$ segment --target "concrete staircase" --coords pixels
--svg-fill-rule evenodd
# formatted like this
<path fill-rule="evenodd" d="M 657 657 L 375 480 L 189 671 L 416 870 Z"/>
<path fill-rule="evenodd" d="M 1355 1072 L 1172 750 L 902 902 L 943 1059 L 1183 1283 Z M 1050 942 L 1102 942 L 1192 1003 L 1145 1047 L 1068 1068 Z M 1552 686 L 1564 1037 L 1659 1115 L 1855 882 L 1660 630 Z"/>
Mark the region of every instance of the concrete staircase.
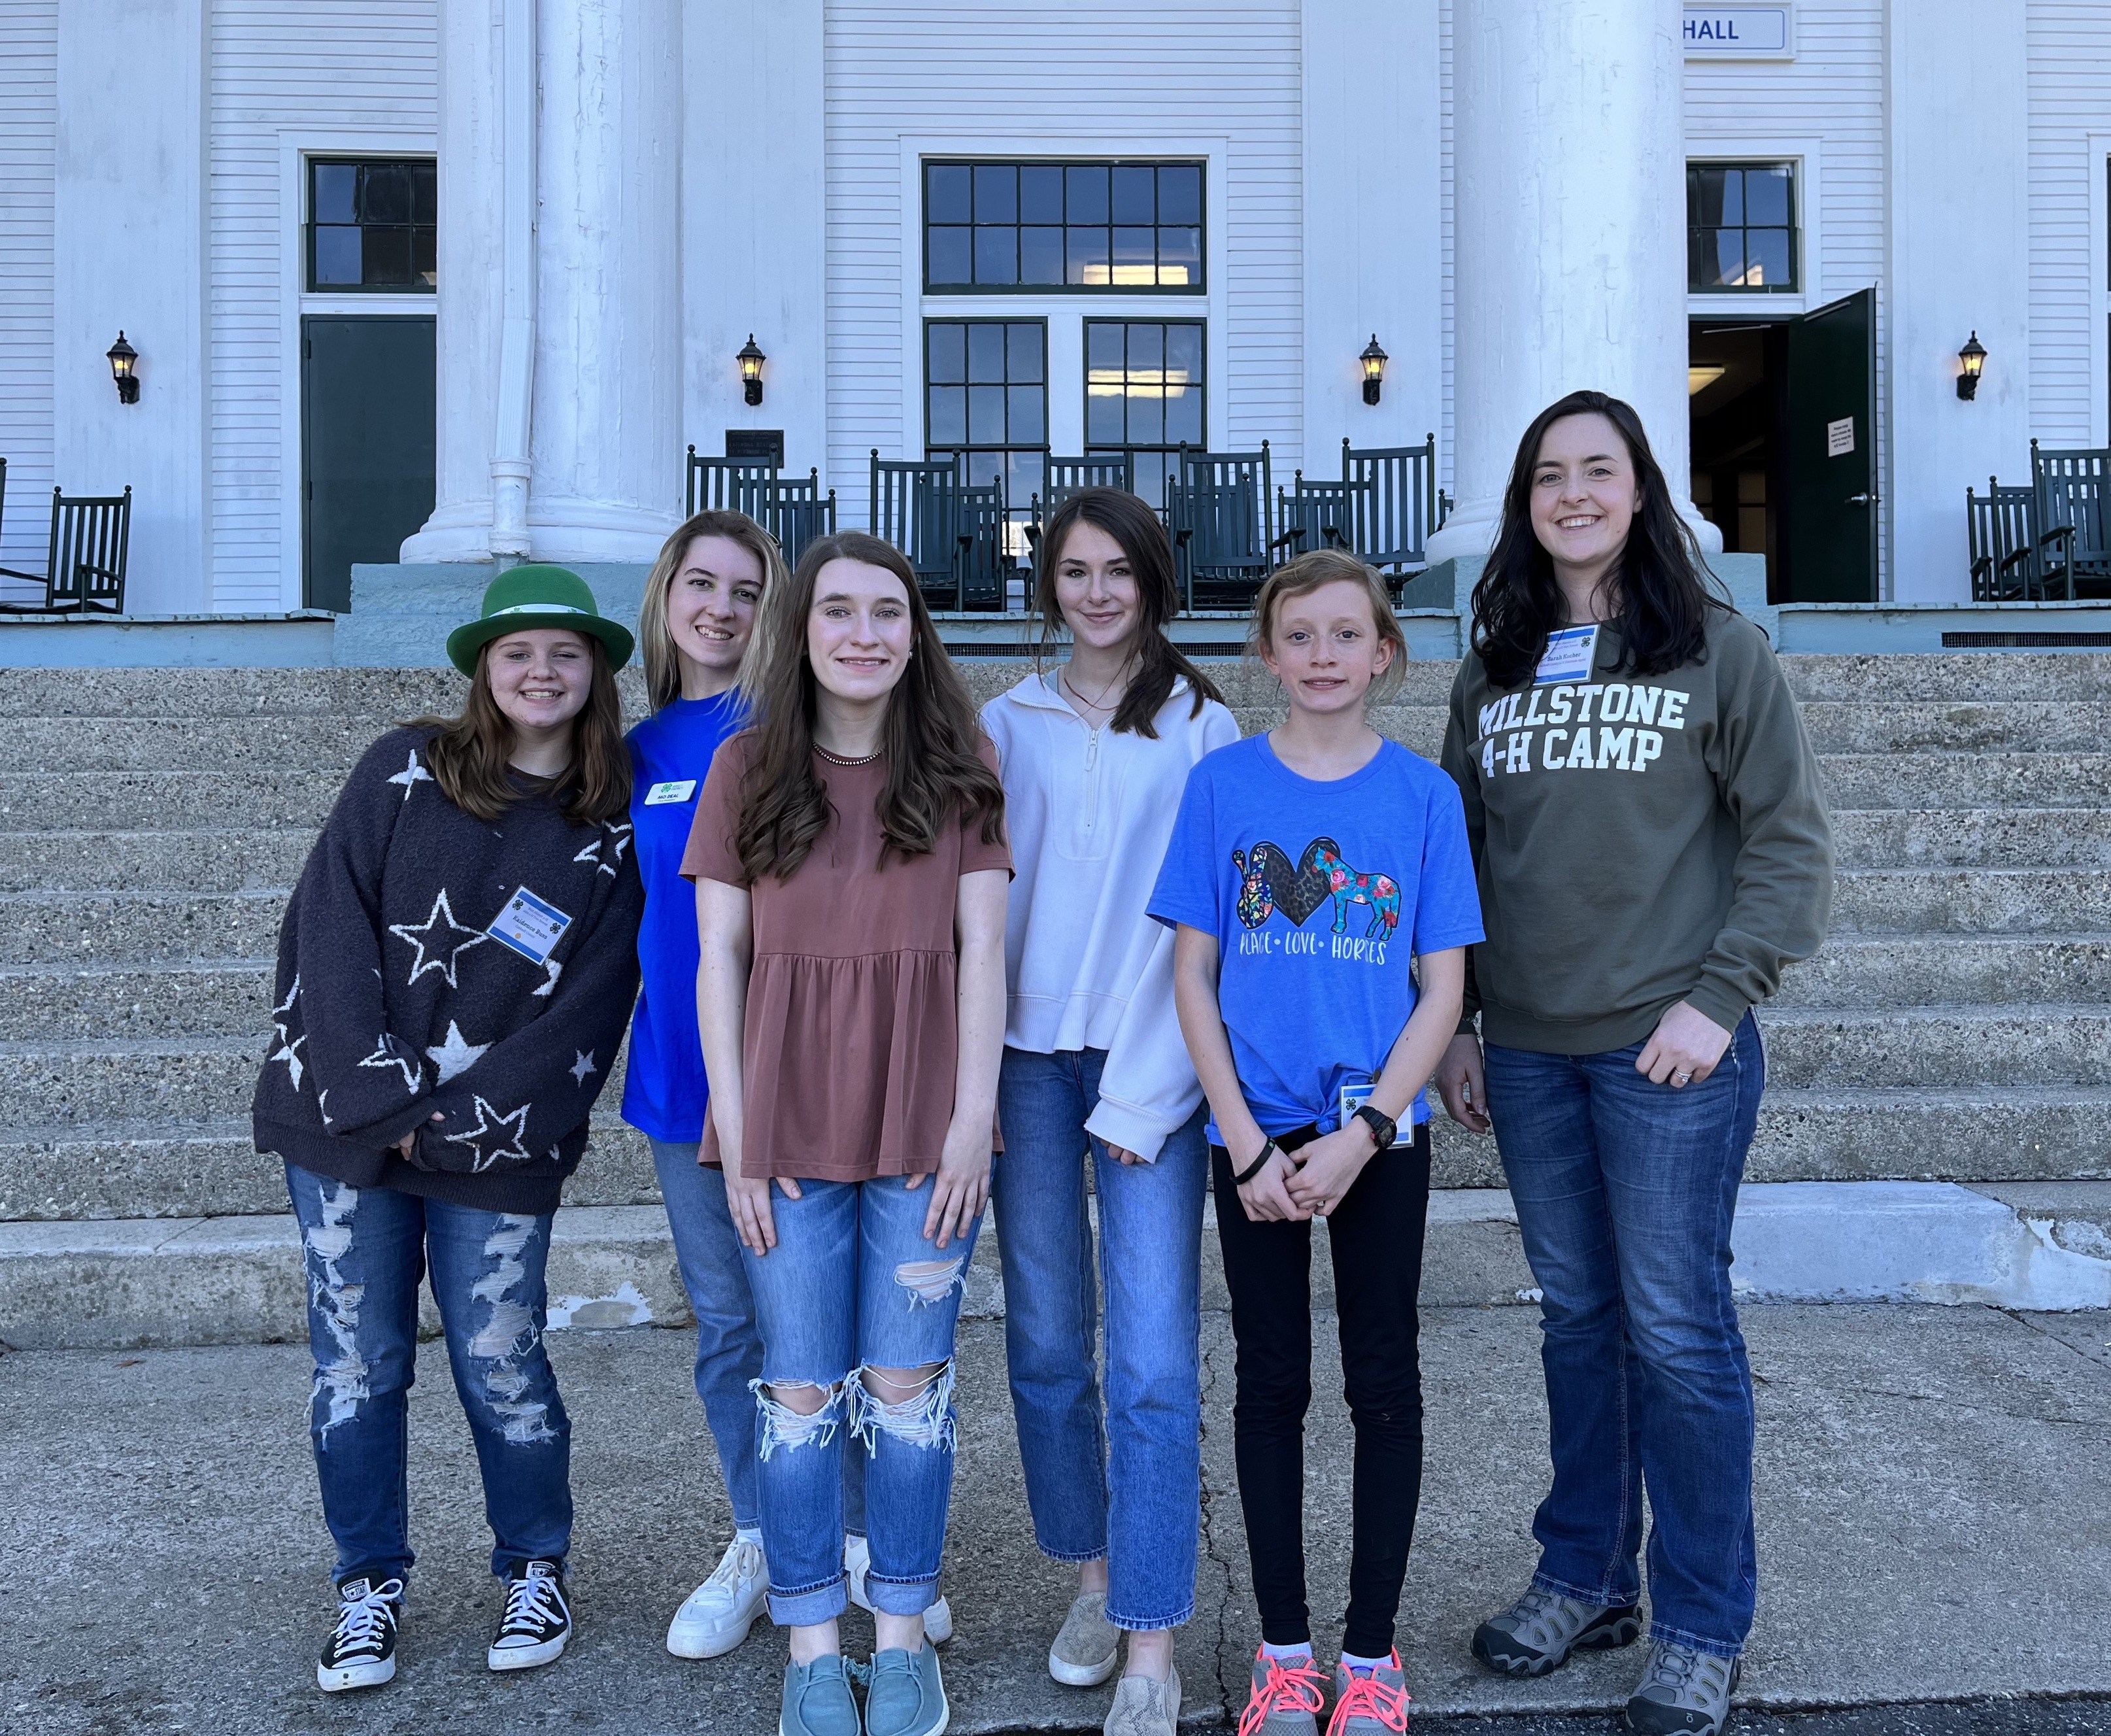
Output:
<path fill-rule="evenodd" d="M 1759 1295 L 1991 1296 L 2028 1306 L 2111 1306 L 2111 657 L 2086 654 L 1789 658 L 1833 799 L 1842 861 L 1832 937 L 1765 1015 L 1772 1077 L 1740 1230 L 1740 1275 Z M 250 1149 L 246 1112 L 270 1020 L 270 960 L 284 898 L 347 766 L 393 722 L 458 704 L 461 684 L 450 671 L 340 669 L 0 670 L 0 1338 L 20 1347 L 239 1341 L 302 1332 L 302 1287 L 279 1174 Z M 611 1095 L 557 1226 L 552 1279 L 558 1320 L 597 1326 L 680 1319 L 684 1312 L 644 1143 L 617 1120 Z M 1527 1284 L 1493 1148 L 1440 1118 L 1432 1280 L 1446 1302 L 1514 1302 Z M 1380 725 L 1421 752 L 1437 752 L 1451 667 L 1420 662 Z M 1272 685 L 1258 670 L 1216 666 L 1246 729 L 1273 722 Z M 965 663 L 979 698 L 1018 678 L 1019 664 Z M 979 1312 L 1001 1307 L 987 1269 L 969 1298 Z"/>

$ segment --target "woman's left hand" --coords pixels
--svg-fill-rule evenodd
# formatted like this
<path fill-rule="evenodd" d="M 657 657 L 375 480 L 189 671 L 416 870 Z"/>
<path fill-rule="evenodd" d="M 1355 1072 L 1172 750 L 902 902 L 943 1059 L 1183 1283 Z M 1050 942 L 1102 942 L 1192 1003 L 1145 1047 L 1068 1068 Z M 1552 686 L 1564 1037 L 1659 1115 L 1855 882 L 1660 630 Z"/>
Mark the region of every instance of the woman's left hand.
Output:
<path fill-rule="evenodd" d="M 1338 1206 L 1374 1152 L 1373 1137 L 1364 1122 L 1354 1120 L 1346 1127 L 1308 1143 L 1294 1155 L 1299 1168 L 1285 1183 L 1286 1191 L 1299 1206 L 1316 1216 L 1327 1216 Z"/>
<path fill-rule="evenodd" d="M 1636 1068 L 1656 1084 L 1670 1084 L 1675 1089 L 1704 1080 L 1715 1070 L 1733 1034 L 1682 1000 L 1668 1007 L 1637 1059 Z"/>
<path fill-rule="evenodd" d="M 949 1129 L 933 1186 L 923 1234 L 941 1250 L 973 1225 L 987 1199 L 992 1156 L 987 1125 L 963 1127 L 958 1118 Z M 919 1175 L 908 1178 L 905 1189 L 915 1192 L 925 1178 Z"/>

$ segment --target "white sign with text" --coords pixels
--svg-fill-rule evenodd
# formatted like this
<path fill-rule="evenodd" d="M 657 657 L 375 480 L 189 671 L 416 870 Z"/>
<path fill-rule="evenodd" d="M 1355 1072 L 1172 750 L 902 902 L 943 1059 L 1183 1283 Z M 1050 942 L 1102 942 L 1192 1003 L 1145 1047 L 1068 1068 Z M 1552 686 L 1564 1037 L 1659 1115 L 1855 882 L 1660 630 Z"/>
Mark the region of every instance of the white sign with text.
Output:
<path fill-rule="evenodd" d="M 1794 57 L 1792 7 L 1787 6 L 1726 5 L 1706 6 L 1688 4 L 1683 12 L 1684 52 L 1688 57 L 1755 58 L 1786 58 Z"/>

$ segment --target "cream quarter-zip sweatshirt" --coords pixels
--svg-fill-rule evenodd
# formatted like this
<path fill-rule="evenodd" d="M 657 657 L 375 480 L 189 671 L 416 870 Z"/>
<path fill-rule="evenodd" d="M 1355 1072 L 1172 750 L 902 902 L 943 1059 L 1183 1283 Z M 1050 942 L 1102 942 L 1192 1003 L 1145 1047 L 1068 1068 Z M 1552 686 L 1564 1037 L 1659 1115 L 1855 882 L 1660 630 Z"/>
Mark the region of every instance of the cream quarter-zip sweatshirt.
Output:
<path fill-rule="evenodd" d="M 1034 673 L 983 707 L 982 721 L 998 751 L 1015 867 L 1007 922 L 1007 1046 L 1042 1053 L 1090 1048 L 1107 1051 L 1099 1102 L 1086 1124 L 1090 1133 L 1150 1161 L 1199 1104 L 1202 1094 L 1178 1028 L 1173 991 L 1173 932 L 1146 913 L 1190 770 L 1202 757 L 1240 736 L 1231 712 L 1214 701 L 1193 715 L 1190 685 L 1180 679 L 1154 720 L 1158 738 L 1089 726 L 1060 695 L 1055 675 Z"/>

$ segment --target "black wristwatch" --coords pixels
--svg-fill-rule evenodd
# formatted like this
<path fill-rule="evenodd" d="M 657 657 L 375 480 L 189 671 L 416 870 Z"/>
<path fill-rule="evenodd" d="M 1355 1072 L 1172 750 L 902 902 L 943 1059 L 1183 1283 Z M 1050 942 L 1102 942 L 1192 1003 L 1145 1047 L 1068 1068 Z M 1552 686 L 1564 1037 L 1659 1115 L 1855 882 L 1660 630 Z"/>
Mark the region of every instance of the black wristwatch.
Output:
<path fill-rule="evenodd" d="M 1397 1124 L 1370 1103 L 1366 1102 L 1358 1106 L 1353 1113 L 1354 1118 L 1363 1120 L 1373 1133 L 1376 1148 L 1382 1151 L 1390 1147 L 1395 1142 L 1397 1132 Z"/>

